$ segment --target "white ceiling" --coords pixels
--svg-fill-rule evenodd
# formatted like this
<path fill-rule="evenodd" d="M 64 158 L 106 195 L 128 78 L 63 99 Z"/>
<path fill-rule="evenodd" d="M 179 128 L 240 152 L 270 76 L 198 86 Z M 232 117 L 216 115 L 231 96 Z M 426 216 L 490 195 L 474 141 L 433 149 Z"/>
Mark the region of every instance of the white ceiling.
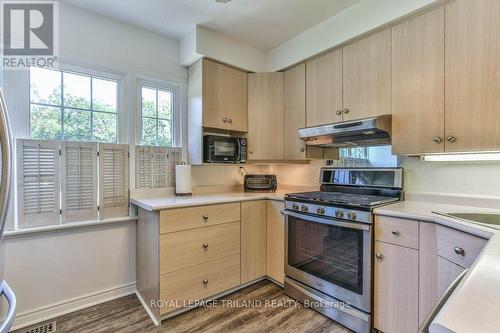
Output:
<path fill-rule="evenodd" d="M 266 51 L 279 45 L 291 38 L 354 4 L 360 0 L 233 0 L 228 3 L 218 3 L 214 0 L 63 0 L 64 2 L 150 30 L 179 39 L 191 31 L 198 24 L 224 34 L 247 44 Z"/>

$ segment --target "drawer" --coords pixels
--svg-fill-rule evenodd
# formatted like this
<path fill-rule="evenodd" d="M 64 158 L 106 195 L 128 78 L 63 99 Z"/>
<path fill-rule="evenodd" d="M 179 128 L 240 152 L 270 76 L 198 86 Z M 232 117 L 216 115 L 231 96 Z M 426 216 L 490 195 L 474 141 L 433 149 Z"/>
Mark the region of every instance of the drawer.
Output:
<path fill-rule="evenodd" d="M 160 274 L 174 271 L 232 255 L 240 253 L 240 221 L 226 224 L 171 233 L 160 235 Z"/>
<path fill-rule="evenodd" d="M 237 286 L 240 284 L 240 255 L 232 256 L 177 271 L 160 275 L 160 299 L 165 302 L 164 306 L 159 310 L 162 315 L 177 309 L 189 302 L 204 299 L 208 297 L 222 292 Z"/>
<path fill-rule="evenodd" d="M 485 239 L 475 236 L 450 228 L 442 226 L 437 226 L 437 247 L 438 255 L 464 268 L 469 268 L 473 263 L 487 242 Z"/>
<path fill-rule="evenodd" d="M 381 241 L 393 244 L 407 247 L 415 249 L 419 249 L 419 222 L 417 221 L 381 216 L 375 216 L 375 240 Z"/>
<path fill-rule="evenodd" d="M 238 221 L 240 220 L 240 202 L 236 203 L 193 207 L 183 208 L 179 208 L 160 211 L 160 234 L 214 225 Z"/>

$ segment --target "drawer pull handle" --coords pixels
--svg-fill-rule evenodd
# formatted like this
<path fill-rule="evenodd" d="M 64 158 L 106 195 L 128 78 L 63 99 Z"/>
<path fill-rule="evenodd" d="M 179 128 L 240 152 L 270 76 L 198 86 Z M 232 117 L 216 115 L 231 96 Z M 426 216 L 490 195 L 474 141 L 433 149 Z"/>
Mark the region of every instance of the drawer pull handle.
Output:
<path fill-rule="evenodd" d="M 206 223 L 208 219 L 208 214 L 204 214 L 203 217 L 203 218 L 205 221 Z"/>
<path fill-rule="evenodd" d="M 459 247 L 455 247 L 454 250 L 454 251 L 457 255 L 464 256 L 465 256 L 465 251 L 464 249 Z"/>
<path fill-rule="evenodd" d="M 203 246 L 204 249 L 207 249 L 208 247 L 208 243 L 204 243 Z"/>
<path fill-rule="evenodd" d="M 394 230 L 393 229 L 392 234 L 397 237 L 398 236 L 400 236 L 400 232 L 396 230 Z"/>
<path fill-rule="evenodd" d="M 208 284 L 208 280 L 206 279 L 204 279 L 203 282 L 204 285 L 207 285 Z"/>
<path fill-rule="evenodd" d="M 382 261 L 384 258 L 383 254 L 382 254 L 378 252 L 375 254 L 375 255 L 378 260 Z"/>

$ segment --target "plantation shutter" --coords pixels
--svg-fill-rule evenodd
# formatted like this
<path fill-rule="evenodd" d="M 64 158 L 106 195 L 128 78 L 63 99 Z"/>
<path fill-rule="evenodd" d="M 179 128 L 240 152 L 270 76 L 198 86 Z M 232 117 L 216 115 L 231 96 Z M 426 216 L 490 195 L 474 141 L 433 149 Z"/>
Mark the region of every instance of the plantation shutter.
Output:
<path fill-rule="evenodd" d="M 136 151 L 135 155 L 136 161 L 136 189 L 147 189 L 152 188 L 152 157 L 153 153 L 151 152 L 152 148 L 143 146 L 136 146 Z"/>
<path fill-rule="evenodd" d="M 168 163 L 167 158 L 168 156 L 166 148 L 158 147 L 153 148 L 153 188 L 167 188 L 167 171 L 168 173 L 167 166 Z"/>
<path fill-rule="evenodd" d="M 181 164 L 181 148 L 168 148 L 168 170 L 169 176 L 168 183 L 168 187 L 174 187 L 175 185 L 175 166 Z"/>
<path fill-rule="evenodd" d="M 140 189 L 157 188 L 165 188 L 175 186 L 175 165 L 180 164 L 181 162 L 181 148 L 176 148 L 156 147 L 136 146 L 136 188 Z"/>
<path fill-rule="evenodd" d="M 17 142 L 18 174 L 18 215 L 19 227 L 22 228 L 60 224 L 60 143 L 53 141 L 42 141 L 18 139 Z"/>
<path fill-rule="evenodd" d="M 99 144 L 99 215 L 100 219 L 112 217 L 129 216 L 129 198 L 128 165 L 128 145 L 118 144 Z"/>
<path fill-rule="evenodd" d="M 67 142 L 62 144 L 62 164 L 63 170 L 62 185 L 63 221 L 68 222 L 92 220 L 96 220 L 98 212 L 97 207 L 97 144 L 86 142 Z"/>

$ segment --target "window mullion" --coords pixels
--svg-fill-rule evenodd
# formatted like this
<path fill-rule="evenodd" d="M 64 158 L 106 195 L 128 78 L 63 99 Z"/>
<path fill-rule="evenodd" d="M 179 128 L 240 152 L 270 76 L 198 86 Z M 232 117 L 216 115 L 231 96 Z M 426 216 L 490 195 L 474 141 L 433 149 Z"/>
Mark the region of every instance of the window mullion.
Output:
<path fill-rule="evenodd" d="M 90 80 L 90 127 L 91 125 L 90 132 L 90 139 L 91 141 L 94 139 L 94 135 L 93 116 L 93 107 L 94 109 L 93 100 L 93 78 L 91 75 Z"/>
<path fill-rule="evenodd" d="M 63 73 L 61 70 L 61 130 L 60 139 L 63 140 L 64 140 L 64 82 Z"/>
<path fill-rule="evenodd" d="M 159 111 L 158 113 L 159 106 L 159 102 L 158 104 L 159 98 L 158 99 L 159 94 L 159 91 L 160 90 L 156 89 L 156 146 L 159 146 Z"/>

